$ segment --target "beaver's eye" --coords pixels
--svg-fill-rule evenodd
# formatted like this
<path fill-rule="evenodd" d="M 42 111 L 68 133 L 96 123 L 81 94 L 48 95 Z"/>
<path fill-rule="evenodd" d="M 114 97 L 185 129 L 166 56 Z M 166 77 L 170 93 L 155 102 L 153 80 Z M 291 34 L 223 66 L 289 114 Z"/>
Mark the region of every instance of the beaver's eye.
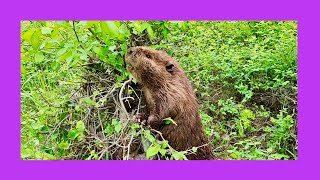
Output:
<path fill-rule="evenodd" d="M 149 54 L 146 54 L 146 57 L 150 59 L 153 57 Z"/>

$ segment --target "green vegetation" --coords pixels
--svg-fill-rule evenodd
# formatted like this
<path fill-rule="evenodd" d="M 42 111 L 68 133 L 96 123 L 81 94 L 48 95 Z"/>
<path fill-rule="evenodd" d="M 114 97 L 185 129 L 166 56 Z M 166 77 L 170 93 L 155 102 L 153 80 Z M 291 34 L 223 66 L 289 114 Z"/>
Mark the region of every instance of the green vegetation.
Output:
<path fill-rule="evenodd" d="M 128 81 L 130 76 L 125 67 L 123 59 L 128 47 L 142 45 L 165 50 L 179 62 L 186 72 L 195 89 L 201 106 L 200 111 L 206 133 L 210 138 L 214 148 L 214 153 L 217 159 L 297 159 L 297 23 L 290 21 L 241 21 L 237 22 L 221 21 L 173 22 L 163 21 L 55 21 L 22 21 L 21 26 L 21 159 L 140 159 L 131 155 L 140 139 L 146 148 L 143 157 L 158 159 L 186 159 L 185 154 L 195 152 L 198 147 L 182 152 L 178 152 L 171 148 L 158 132 L 144 127 L 135 122 L 137 112 L 143 111 L 144 105 L 141 99 L 141 90 L 132 82 Z M 171 118 L 163 120 L 166 124 L 176 125 Z"/>

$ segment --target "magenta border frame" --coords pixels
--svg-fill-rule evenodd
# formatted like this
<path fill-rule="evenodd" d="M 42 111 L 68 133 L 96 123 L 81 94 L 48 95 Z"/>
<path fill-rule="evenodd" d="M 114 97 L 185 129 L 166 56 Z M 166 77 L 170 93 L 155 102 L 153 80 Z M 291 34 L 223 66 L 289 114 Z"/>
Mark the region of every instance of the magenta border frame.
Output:
<path fill-rule="evenodd" d="M 249 0 L 231 2 L 227 1 L 216 2 L 205 0 L 200 0 L 195 2 L 155 1 L 140 0 L 124 2 L 114 2 L 95 1 L 83 2 L 79 1 L 73 2 L 57 0 L 53 2 L 34 0 L 22 2 L 12 0 L 8 2 L 1 2 L 1 54 L 0 76 L 1 82 L 1 102 L 0 113 L 1 125 L 0 136 L 1 140 L 0 157 L 0 179 L 71 179 L 115 178 L 128 179 L 143 178 L 162 179 L 166 178 L 191 179 L 200 179 L 206 177 L 229 179 L 315 179 L 319 178 L 318 152 L 319 144 L 317 139 L 319 134 L 319 109 L 316 105 L 320 102 L 319 67 L 318 55 L 319 49 L 319 23 L 315 16 L 318 12 L 320 7 L 316 1 L 292 1 L 287 0 L 281 1 L 271 0 L 266 2 Z M 298 137 L 299 143 L 298 160 L 280 161 L 196 161 L 35 161 L 26 161 L 20 160 L 20 20 L 63 20 L 65 19 L 82 20 L 124 20 L 128 19 L 135 20 L 143 19 L 148 20 L 294 20 L 298 21 Z"/>

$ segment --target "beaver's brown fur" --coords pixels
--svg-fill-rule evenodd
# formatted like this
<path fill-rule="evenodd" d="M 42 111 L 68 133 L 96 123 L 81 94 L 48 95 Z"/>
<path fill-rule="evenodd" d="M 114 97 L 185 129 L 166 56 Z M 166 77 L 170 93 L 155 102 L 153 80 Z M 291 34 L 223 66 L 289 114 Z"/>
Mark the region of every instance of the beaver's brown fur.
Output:
<path fill-rule="evenodd" d="M 142 86 L 148 109 L 147 125 L 149 125 L 153 128 L 160 131 L 164 137 L 175 150 L 182 151 L 195 147 L 202 146 L 202 147 L 198 149 L 196 154 L 192 154 L 187 156 L 188 159 L 212 159 L 212 148 L 208 140 L 203 131 L 203 127 L 201 121 L 198 111 L 198 105 L 196 97 L 191 85 L 187 78 L 187 77 L 183 70 L 175 60 L 163 51 L 156 50 L 146 47 L 133 47 L 128 49 L 128 53 L 125 59 L 129 72 L 133 75 Z M 172 124 L 168 125 L 163 125 L 163 119 L 167 118 L 170 117 L 175 121 L 177 125 Z"/>

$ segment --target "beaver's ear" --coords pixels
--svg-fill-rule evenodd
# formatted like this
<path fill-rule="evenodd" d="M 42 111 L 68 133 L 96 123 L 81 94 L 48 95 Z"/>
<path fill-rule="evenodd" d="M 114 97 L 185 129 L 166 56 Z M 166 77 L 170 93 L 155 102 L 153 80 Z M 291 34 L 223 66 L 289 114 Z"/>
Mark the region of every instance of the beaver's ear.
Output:
<path fill-rule="evenodd" d="M 168 63 L 166 66 L 166 70 L 170 73 L 174 72 L 175 68 L 173 63 Z"/>

